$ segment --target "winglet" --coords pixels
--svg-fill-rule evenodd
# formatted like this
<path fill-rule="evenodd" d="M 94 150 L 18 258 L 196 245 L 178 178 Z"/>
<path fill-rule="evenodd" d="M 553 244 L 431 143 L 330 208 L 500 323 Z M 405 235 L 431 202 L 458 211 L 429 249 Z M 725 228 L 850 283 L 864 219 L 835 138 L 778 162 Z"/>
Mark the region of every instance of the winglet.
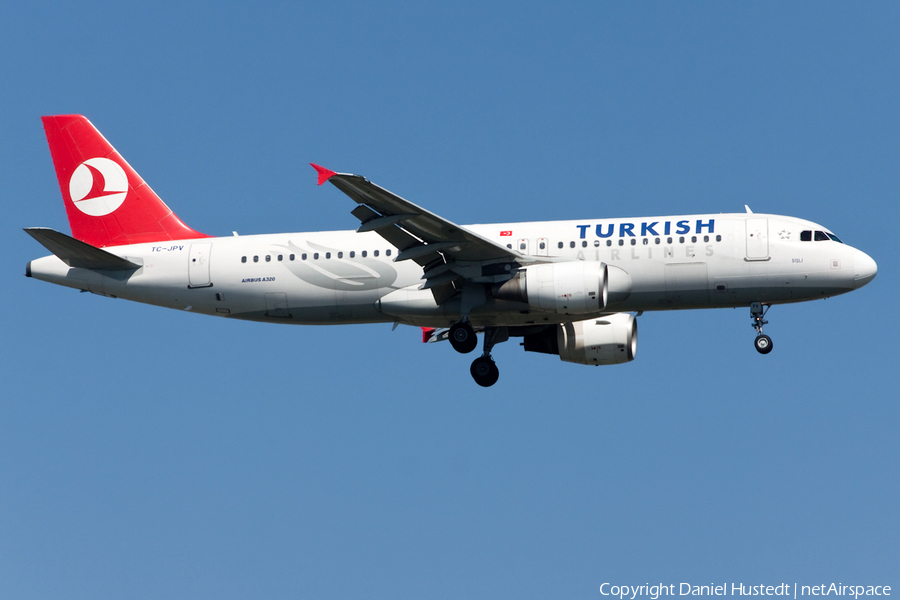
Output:
<path fill-rule="evenodd" d="M 313 163 L 309 163 L 318 173 L 318 185 L 321 185 L 327 181 L 336 174 L 335 172 L 320 166 Z"/>
<path fill-rule="evenodd" d="M 427 343 L 434 334 L 436 328 L 425 327 L 421 327 L 423 334 L 423 343 Z"/>

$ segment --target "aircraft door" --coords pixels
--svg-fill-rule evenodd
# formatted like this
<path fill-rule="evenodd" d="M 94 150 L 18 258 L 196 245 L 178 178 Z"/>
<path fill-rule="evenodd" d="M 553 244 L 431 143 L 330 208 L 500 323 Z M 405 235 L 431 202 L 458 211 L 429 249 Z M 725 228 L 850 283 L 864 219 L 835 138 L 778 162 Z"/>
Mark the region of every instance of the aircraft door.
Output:
<path fill-rule="evenodd" d="M 516 250 L 523 254 L 529 254 L 529 239 L 520 239 L 517 243 Z"/>
<path fill-rule="evenodd" d="M 265 316 L 272 318 L 291 318 L 291 315 L 288 309 L 288 305 L 286 293 L 278 292 L 265 293 L 266 309 Z"/>
<path fill-rule="evenodd" d="M 549 256 L 549 242 L 547 238 L 539 238 L 537 241 L 537 256 L 542 256 L 546 257 Z"/>
<path fill-rule="evenodd" d="M 194 288 L 211 287 L 212 285 L 210 278 L 210 263 L 211 243 L 196 243 L 190 245 L 189 256 L 189 287 Z"/>
<path fill-rule="evenodd" d="M 768 260 L 769 256 L 768 241 L 768 232 L 767 219 L 763 218 L 748 218 L 746 221 L 746 247 L 748 260 Z"/>

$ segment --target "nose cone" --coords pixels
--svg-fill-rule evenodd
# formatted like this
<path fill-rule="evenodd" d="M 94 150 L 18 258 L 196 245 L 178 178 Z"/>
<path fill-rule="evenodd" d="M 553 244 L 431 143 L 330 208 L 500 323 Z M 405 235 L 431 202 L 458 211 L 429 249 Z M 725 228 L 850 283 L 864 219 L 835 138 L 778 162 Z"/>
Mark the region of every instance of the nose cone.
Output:
<path fill-rule="evenodd" d="M 863 252 L 857 251 L 854 261 L 854 285 L 857 289 L 865 285 L 874 279 L 877 273 L 877 264 L 872 258 Z"/>

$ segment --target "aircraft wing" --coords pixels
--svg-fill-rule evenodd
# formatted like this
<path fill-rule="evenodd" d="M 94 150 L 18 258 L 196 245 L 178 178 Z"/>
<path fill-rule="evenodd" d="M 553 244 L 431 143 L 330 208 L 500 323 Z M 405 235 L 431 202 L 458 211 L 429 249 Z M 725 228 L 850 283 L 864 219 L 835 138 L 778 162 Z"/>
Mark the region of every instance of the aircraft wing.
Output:
<path fill-rule="evenodd" d="M 319 174 L 319 186 L 327 180 L 359 204 L 352 212 L 362 222 L 358 232 L 375 231 L 401 250 L 395 261 L 411 259 L 423 265 L 436 258 L 436 253 L 440 252 L 461 261 L 503 260 L 507 261 L 526 260 L 530 258 L 451 222 L 404 199 L 358 175 L 336 173 L 313 164 Z M 398 236 L 396 231 L 405 231 L 407 236 Z"/>
<path fill-rule="evenodd" d="M 501 269 L 491 269 L 489 265 L 497 265 L 514 263 L 523 264 L 538 262 L 535 257 L 525 255 L 484 237 L 424 209 L 357 175 L 336 173 L 312 163 L 319 174 L 319 186 L 328 181 L 359 204 L 351 213 L 362 222 L 357 232 L 374 231 L 400 250 L 394 261 L 413 260 L 425 269 L 424 282 L 420 289 L 444 288 L 440 294 L 436 291 L 435 296 L 439 303 L 448 297 L 446 286 L 461 279 L 479 283 L 492 283 L 509 279 L 508 271 Z"/>

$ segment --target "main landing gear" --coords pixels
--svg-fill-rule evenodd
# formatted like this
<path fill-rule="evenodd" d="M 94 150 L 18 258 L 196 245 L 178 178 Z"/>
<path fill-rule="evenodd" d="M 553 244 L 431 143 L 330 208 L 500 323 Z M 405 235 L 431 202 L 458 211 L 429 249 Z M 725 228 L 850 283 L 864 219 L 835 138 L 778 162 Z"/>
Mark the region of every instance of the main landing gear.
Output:
<path fill-rule="evenodd" d="M 763 334 L 763 326 L 769 323 L 764 318 L 770 306 L 764 306 L 762 303 L 756 302 L 751 304 L 751 317 L 753 321 L 752 326 L 757 332 L 757 336 L 754 341 L 754 345 L 757 351 L 761 354 L 767 354 L 773 350 L 773 343 L 771 339 L 768 335 Z"/>
<path fill-rule="evenodd" d="M 477 345 L 477 337 L 472 327 L 468 321 L 461 321 L 451 326 L 449 333 L 449 340 L 454 349 L 460 353 L 468 353 L 473 351 Z"/>
<path fill-rule="evenodd" d="M 470 369 L 470 373 L 477 384 L 483 387 L 489 387 L 495 384 L 499 377 L 499 370 L 491 355 L 491 351 L 496 344 L 509 340 L 508 329 L 504 327 L 487 327 L 484 331 L 484 347 L 483 354 L 474 360 Z M 454 348 L 461 353 L 468 353 L 473 351 L 477 345 L 477 335 L 468 321 L 460 321 L 452 326 L 449 331 L 449 340 Z"/>
<path fill-rule="evenodd" d="M 492 358 L 491 351 L 496 344 L 509 340 L 508 327 L 487 327 L 484 333 L 484 348 L 482 356 L 473 361 L 470 371 L 476 383 L 483 387 L 489 387 L 495 384 L 499 377 L 499 370 Z"/>
<path fill-rule="evenodd" d="M 470 368 L 470 372 L 476 383 L 483 387 L 489 387 L 495 384 L 499 377 L 499 370 L 491 356 L 488 354 L 475 359 Z"/>

